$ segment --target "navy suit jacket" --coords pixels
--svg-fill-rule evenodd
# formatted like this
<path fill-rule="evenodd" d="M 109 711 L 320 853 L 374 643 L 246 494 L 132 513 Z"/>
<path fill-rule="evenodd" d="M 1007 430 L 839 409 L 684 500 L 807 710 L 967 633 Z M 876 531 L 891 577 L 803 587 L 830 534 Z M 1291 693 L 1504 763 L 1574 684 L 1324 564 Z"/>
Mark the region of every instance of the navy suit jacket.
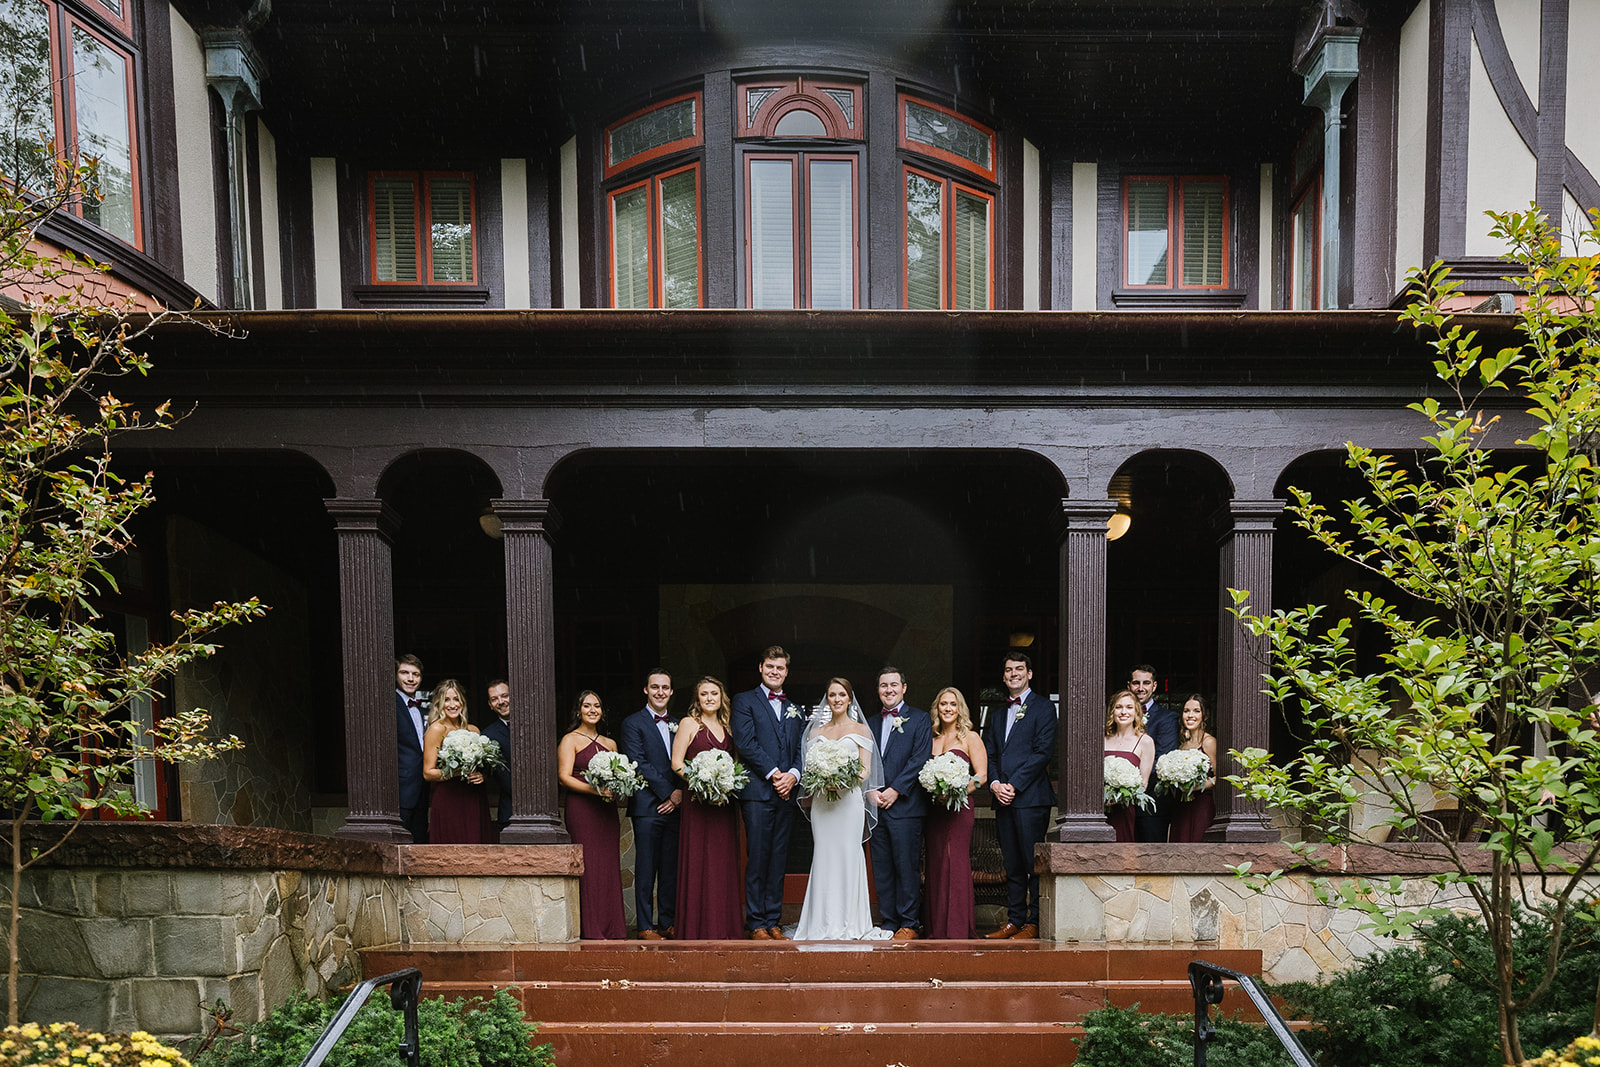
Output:
<path fill-rule="evenodd" d="M 885 787 L 895 789 L 898 795 L 894 804 L 886 809 L 879 809 L 879 818 L 910 818 L 926 816 L 928 808 L 928 798 L 918 779 L 921 769 L 932 754 L 932 732 L 930 715 L 925 711 L 903 704 L 899 714 L 905 718 L 899 731 L 891 729 L 886 750 L 881 744 L 876 744 L 876 757 L 880 762 Z M 879 742 L 882 726 L 881 716 L 870 716 L 866 724 L 875 742 Z"/>
<path fill-rule="evenodd" d="M 1145 731 L 1154 741 L 1156 759 L 1175 749 L 1179 746 L 1180 720 L 1177 713 L 1157 703 L 1153 703 L 1145 714 Z"/>
<path fill-rule="evenodd" d="M 498 809 L 498 822 L 505 823 L 511 812 L 511 745 L 509 724 L 506 720 L 491 712 L 488 723 L 481 728 L 482 735 L 498 744 L 501 750 L 502 765 L 491 771 L 487 781 L 488 800 Z"/>
<path fill-rule="evenodd" d="M 990 716 L 986 744 L 990 759 L 989 778 L 991 782 L 1011 785 L 1017 791 L 1010 807 L 1050 807 L 1056 800 L 1047 776 L 1056 750 L 1057 722 L 1055 705 L 1046 697 L 1030 690 L 1023 708 L 1022 718 L 1015 723 L 1008 739 L 1005 735 L 1007 715 L 1005 706 Z"/>
<path fill-rule="evenodd" d="M 395 694 L 397 755 L 398 759 L 399 803 L 400 808 L 417 808 L 424 797 L 423 752 L 405 699 L 397 688 Z"/>
<path fill-rule="evenodd" d="M 809 711 L 796 702 L 787 701 L 782 719 L 776 718 L 762 688 L 758 688 L 734 696 L 731 712 L 731 731 L 739 759 L 749 771 L 750 781 L 739 794 L 743 800 L 771 803 L 783 803 L 767 776 L 774 769 L 785 772 L 800 765 L 799 745 Z M 799 711 L 799 716 L 790 716 L 787 710 L 791 705 Z"/>
<path fill-rule="evenodd" d="M 666 801 L 678 786 L 671 768 L 671 747 L 663 744 L 649 708 L 645 708 L 624 719 L 619 731 L 619 750 L 635 762 L 647 784 L 629 800 L 628 813 L 632 817 L 655 816 L 657 806 Z"/>

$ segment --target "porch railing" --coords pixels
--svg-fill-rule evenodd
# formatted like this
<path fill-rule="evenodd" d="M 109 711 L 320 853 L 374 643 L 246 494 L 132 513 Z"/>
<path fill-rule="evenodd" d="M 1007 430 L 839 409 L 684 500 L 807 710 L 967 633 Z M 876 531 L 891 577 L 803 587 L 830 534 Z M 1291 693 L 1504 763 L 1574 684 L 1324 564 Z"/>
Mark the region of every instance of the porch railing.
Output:
<path fill-rule="evenodd" d="M 1204 961 L 1194 961 L 1188 965 L 1188 976 L 1194 996 L 1195 1020 L 1194 1067 L 1205 1067 L 1207 1056 L 1207 1044 L 1216 1034 L 1209 1015 L 1210 1005 L 1221 1005 L 1224 993 L 1224 980 L 1233 980 L 1244 990 L 1266 1023 L 1297 1067 L 1316 1067 L 1315 1062 L 1271 1002 L 1269 997 L 1253 977 Z"/>
<path fill-rule="evenodd" d="M 391 1005 L 404 1014 L 403 1036 L 399 1048 L 409 1067 L 419 1067 L 418 1008 L 422 975 L 416 967 L 405 969 L 364 981 L 352 991 L 301 1063 L 299 1067 L 319 1067 L 343 1035 L 372 992 L 378 987 L 390 986 Z"/>

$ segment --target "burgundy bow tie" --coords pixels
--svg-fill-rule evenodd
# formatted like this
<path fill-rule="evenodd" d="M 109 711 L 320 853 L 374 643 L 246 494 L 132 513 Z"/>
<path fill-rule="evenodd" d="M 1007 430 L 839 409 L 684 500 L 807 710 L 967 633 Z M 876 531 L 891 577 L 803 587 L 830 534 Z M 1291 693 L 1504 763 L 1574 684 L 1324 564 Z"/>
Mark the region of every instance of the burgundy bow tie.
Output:
<path fill-rule="evenodd" d="M 652 712 L 652 719 L 657 723 L 667 722 L 669 716 L 665 713 L 659 714 Z"/>
<path fill-rule="evenodd" d="M 886 707 L 881 710 L 881 717 L 887 717 L 892 716 L 895 712 L 897 708 L 888 708 Z"/>
<path fill-rule="evenodd" d="M 1022 698 L 1017 696 L 1012 696 L 1008 698 L 1007 705 L 1009 707 L 1023 704 Z"/>
<path fill-rule="evenodd" d="M 405 698 L 408 708 L 415 709 L 420 709 L 420 700 L 412 697 Z"/>
<path fill-rule="evenodd" d="M 786 699 L 785 695 L 782 691 L 770 693 L 768 700 L 773 700 L 782 701 Z"/>

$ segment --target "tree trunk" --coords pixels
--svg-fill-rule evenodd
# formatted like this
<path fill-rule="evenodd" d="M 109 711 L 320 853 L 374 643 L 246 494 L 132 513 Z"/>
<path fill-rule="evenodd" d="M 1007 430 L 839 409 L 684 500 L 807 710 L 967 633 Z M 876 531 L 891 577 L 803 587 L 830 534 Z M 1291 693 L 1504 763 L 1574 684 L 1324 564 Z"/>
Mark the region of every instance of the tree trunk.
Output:
<path fill-rule="evenodd" d="M 22 856 L 23 816 L 13 820 L 11 831 L 12 872 L 9 917 L 8 1006 L 8 1025 L 14 1027 L 19 1024 L 19 997 L 20 965 L 19 925 L 20 911 L 20 886 L 23 867 Z"/>

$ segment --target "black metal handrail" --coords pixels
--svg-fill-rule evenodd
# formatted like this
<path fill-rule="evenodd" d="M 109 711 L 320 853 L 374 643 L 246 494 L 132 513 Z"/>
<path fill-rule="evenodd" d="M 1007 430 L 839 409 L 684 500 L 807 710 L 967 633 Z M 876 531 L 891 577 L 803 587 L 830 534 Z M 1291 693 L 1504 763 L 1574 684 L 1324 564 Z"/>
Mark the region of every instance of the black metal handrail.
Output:
<path fill-rule="evenodd" d="M 1233 980 L 1243 989 L 1297 1067 L 1316 1067 L 1315 1062 L 1271 1002 L 1266 993 L 1253 977 L 1204 961 L 1194 961 L 1188 965 L 1188 975 L 1195 999 L 1194 1067 L 1205 1067 L 1208 1043 L 1215 1034 L 1209 1015 L 1209 1005 L 1221 1004 L 1224 992 L 1223 979 Z"/>
<path fill-rule="evenodd" d="M 343 1035 L 372 992 L 380 986 L 390 985 L 391 1005 L 404 1015 L 404 1032 L 399 1048 L 409 1067 L 419 1067 L 418 1008 L 422 975 L 416 967 L 402 970 L 364 981 L 351 992 L 301 1063 L 299 1067 L 319 1067 Z"/>

